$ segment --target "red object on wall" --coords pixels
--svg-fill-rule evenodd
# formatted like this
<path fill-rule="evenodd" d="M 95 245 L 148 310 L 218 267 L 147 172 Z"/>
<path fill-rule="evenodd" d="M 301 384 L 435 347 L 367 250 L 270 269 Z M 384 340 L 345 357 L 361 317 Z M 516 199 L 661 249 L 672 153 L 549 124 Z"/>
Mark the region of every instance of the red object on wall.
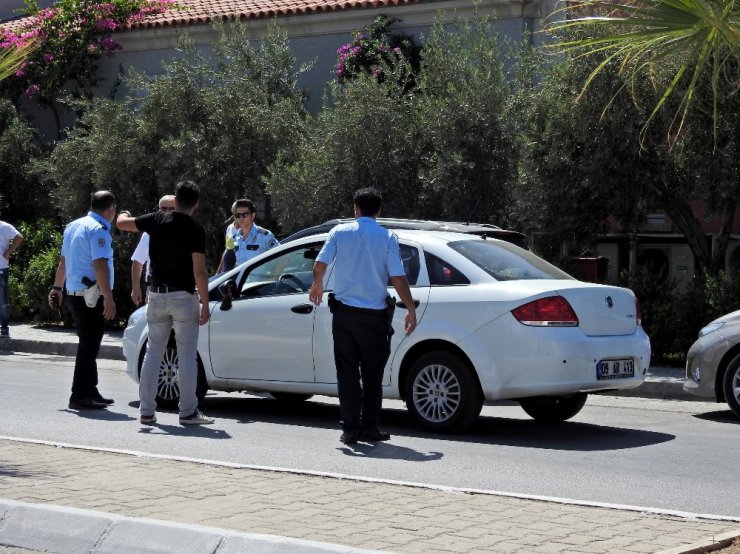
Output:
<path fill-rule="evenodd" d="M 608 258 L 601 256 L 596 257 L 571 257 L 569 260 L 569 268 L 574 277 L 584 281 L 602 283 L 606 280 L 608 272 Z"/>

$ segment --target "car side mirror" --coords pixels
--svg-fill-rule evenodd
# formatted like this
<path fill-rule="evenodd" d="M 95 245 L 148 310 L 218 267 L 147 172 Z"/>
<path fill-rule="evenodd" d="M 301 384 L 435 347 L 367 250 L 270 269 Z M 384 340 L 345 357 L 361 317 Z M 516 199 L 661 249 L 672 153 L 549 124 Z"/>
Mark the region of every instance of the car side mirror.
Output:
<path fill-rule="evenodd" d="M 233 279 L 229 279 L 219 285 L 218 289 L 222 297 L 222 300 L 220 310 L 227 311 L 231 309 L 233 300 L 238 297 L 238 288 L 235 281 Z"/>

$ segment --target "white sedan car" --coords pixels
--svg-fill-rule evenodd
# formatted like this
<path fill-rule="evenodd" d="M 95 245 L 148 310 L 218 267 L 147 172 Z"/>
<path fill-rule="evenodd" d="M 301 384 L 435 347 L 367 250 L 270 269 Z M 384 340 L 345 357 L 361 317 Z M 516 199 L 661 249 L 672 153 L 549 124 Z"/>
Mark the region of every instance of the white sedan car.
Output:
<path fill-rule="evenodd" d="M 477 419 L 484 401 L 517 400 L 529 415 L 540 421 L 564 421 L 581 411 L 589 392 L 638 387 L 643 382 L 650 358 L 650 341 L 641 327 L 639 308 L 634 294 L 627 289 L 578 281 L 530 252 L 500 240 L 450 232 L 397 230 L 404 265 L 417 307 L 418 327 L 409 337 L 403 334 L 405 307 L 398 301 L 393 320 L 395 331 L 383 379 L 384 397 L 404 399 L 412 419 L 427 429 L 442 432 L 463 430 Z M 304 400 L 315 394 L 337 396 L 330 313 L 326 301 L 316 308 L 308 299 L 313 262 L 327 234 L 305 237 L 279 246 L 213 280 L 209 286 L 211 321 L 201 329 L 198 345 L 199 398 L 208 390 L 268 392 L 280 400 Z M 148 339 L 145 306 L 132 314 L 122 340 L 128 373 L 137 383 Z M 179 395 L 177 382 L 178 356 L 173 338 L 160 367 L 158 402 L 163 407 L 176 407 Z M 333 266 L 327 269 L 325 291 L 333 290 Z M 226 288 L 233 292 L 233 300 L 221 300 Z"/>

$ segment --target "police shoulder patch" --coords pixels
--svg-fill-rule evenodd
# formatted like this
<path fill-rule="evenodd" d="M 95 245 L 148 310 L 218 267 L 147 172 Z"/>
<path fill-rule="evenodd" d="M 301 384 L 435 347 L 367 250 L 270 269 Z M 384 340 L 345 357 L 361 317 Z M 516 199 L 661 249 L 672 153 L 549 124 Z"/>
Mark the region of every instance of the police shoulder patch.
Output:
<path fill-rule="evenodd" d="M 268 241 L 266 245 L 268 249 L 269 249 L 275 246 L 276 244 L 276 240 L 272 239 Z"/>
<path fill-rule="evenodd" d="M 106 245 L 106 241 L 104 237 L 103 239 L 102 237 L 98 239 L 98 245 L 99 247 L 103 247 Z"/>

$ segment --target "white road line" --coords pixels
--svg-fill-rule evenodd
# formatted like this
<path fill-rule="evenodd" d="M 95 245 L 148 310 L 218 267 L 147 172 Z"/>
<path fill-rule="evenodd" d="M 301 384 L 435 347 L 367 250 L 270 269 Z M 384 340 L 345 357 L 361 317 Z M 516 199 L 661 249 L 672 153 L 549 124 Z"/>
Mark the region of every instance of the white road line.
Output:
<path fill-rule="evenodd" d="M 649 507 L 579 500 L 566 498 L 516 493 L 483 489 L 457 487 L 343 474 L 339 473 L 269 466 L 265 466 L 178 456 L 159 454 L 130 450 L 97 447 L 50 441 L 6 436 L 0 435 L 0 440 L 45 445 L 63 448 L 121 454 L 145 458 L 179 461 L 237 469 L 245 469 L 324 477 L 371 483 L 376 483 L 463 494 L 478 494 L 555 503 L 559 504 L 640 512 L 650 514 L 679 517 L 689 520 L 699 519 L 717 521 L 740 522 L 740 517 L 697 513 Z"/>

